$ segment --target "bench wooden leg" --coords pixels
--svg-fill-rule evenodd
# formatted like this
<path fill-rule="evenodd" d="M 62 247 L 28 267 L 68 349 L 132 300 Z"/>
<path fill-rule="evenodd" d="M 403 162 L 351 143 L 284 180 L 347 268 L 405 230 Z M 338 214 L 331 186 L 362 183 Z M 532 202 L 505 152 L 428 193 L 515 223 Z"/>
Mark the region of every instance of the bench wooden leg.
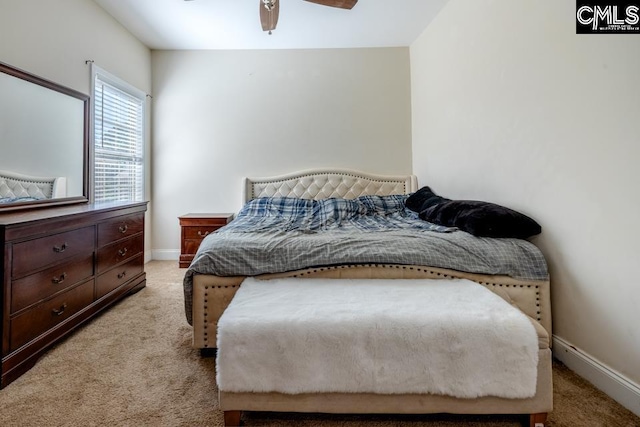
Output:
<path fill-rule="evenodd" d="M 217 353 L 217 348 L 201 348 L 200 351 L 200 355 L 203 359 L 204 358 L 216 357 Z"/>
<path fill-rule="evenodd" d="M 547 415 L 547 413 L 538 413 L 534 414 L 530 414 L 529 419 L 529 427 L 545 427 L 546 423 Z"/>
<path fill-rule="evenodd" d="M 241 421 L 240 420 L 242 411 L 224 411 L 224 419 L 225 427 L 236 427 L 240 426 Z"/>

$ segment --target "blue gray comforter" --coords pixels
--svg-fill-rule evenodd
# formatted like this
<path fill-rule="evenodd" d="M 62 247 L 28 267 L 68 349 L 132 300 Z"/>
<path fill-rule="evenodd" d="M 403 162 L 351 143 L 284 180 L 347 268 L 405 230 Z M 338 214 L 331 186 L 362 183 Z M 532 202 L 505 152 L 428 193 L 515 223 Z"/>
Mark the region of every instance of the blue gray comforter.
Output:
<path fill-rule="evenodd" d="M 185 307 L 189 324 L 191 320 L 193 274 L 205 274 L 223 276 L 250 276 L 296 270 L 318 266 L 379 263 L 429 266 L 490 275 L 507 275 L 518 279 L 546 280 L 548 276 L 546 261 L 538 248 L 526 240 L 510 239 L 478 238 L 464 232 L 426 222 L 404 207 L 405 196 L 365 196 L 354 200 L 330 199 L 319 201 L 284 198 L 256 199 L 249 202 L 232 222 L 204 239 L 184 278 Z"/>

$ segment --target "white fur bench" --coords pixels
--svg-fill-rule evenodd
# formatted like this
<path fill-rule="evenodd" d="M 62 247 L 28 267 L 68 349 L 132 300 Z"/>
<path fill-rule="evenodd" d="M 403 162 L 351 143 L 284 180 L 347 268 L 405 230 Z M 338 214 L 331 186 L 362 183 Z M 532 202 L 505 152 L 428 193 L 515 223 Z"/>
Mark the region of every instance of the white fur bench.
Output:
<path fill-rule="evenodd" d="M 352 280 L 287 278 L 263 281 L 250 278 L 244 282 L 218 323 L 217 379 L 220 392 L 220 406 L 225 412 L 225 425 L 238 425 L 241 410 L 343 413 L 347 412 L 406 413 L 452 412 L 457 413 L 530 413 L 532 425 L 543 425 L 546 412 L 551 410 L 551 368 L 548 335 L 542 326 L 494 293 L 469 280 Z"/>

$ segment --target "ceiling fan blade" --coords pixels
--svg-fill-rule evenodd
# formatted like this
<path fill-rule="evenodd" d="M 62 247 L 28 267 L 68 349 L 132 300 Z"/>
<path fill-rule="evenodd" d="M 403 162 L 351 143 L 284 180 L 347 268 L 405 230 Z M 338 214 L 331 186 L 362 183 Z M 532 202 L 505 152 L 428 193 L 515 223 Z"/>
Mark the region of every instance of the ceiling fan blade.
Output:
<path fill-rule="evenodd" d="M 259 0 L 260 6 L 260 19 L 263 31 L 270 31 L 275 29 L 278 21 L 279 11 L 279 5 L 280 1 L 278 0 L 275 1 L 271 10 L 268 10 L 265 6 L 263 0 Z"/>
<path fill-rule="evenodd" d="M 306 1 L 322 5 L 327 6 L 346 9 L 351 9 L 354 7 L 358 0 L 306 0 Z"/>

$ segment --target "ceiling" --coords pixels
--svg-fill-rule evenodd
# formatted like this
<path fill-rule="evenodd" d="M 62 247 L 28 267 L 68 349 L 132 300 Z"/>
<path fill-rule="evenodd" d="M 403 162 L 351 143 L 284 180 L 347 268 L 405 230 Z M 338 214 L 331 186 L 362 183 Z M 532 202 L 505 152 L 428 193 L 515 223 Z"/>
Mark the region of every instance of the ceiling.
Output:
<path fill-rule="evenodd" d="M 103 8 L 147 46 L 152 49 L 286 49 L 377 47 L 409 46 L 423 31 L 448 0 L 360 0 L 351 11 L 323 6 L 301 0 L 281 0 L 279 22 L 272 35 L 262 31 L 259 19 L 260 0 L 94 0 Z"/>

